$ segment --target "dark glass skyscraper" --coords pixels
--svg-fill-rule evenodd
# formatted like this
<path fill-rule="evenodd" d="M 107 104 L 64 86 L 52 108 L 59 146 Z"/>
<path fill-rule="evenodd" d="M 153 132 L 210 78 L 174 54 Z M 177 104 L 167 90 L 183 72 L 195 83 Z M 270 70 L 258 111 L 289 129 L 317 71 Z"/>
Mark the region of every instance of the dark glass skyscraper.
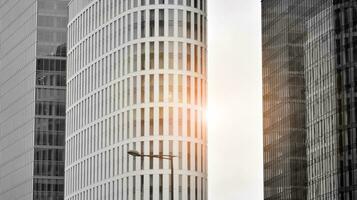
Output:
<path fill-rule="evenodd" d="M 290 200 L 295 199 L 297 200 L 306 199 L 307 193 L 307 173 L 306 169 L 307 165 L 306 150 L 306 114 L 304 64 L 304 46 L 306 38 L 306 29 L 305 22 L 310 14 L 316 12 L 314 6 L 319 4 L 319 1 L 303 0 L 262 0 L 263 61 L 263 86 L 264 148 L 264 187 L 265 199 L 269 200 L 288 199 Z"/>
<path fill-rule="evenodd" d="M 339 199 L 348 200 L 357 199 L 357 1 L 333 0 L 333 4 L 334 35 L 336 72 L 337 86 L 337 119 L 338 159 L 338 182 Z"/>
<path fill-rule="evenodd" d="M 264 103 L 265 199 L 288 199 L 331 200 L 335 199 L 348 200 L 357 199 L 357 102 L 357 2 L 347 0 L 285 1 L 263 0 L 263 63 L 264 85 Z M 290 88 L 299 87 L 301 92 L 298 96 Z M 293 71 L 289 69 L 295 67 L 300 70 Z M 298 122 L 298 128 L 294 122 Z"/>
<path fill-rule="evenodd" d="M 357 1 L 335 0 L 333 1 L 324 1 L 325 5 L 321 11 L 311 16 L 307 23 L 307 34 L 308 38 L 305 47 L 306 63 L 306 74 L 308 110 L 307 126 L 308 134 L 307 144 L 308 148 L 307 154 L 309 162 L 308 172 L 309 188 L 308 199 L 335 199 L 348 200 L 357 199 L 357 138 L 356 134 L 357 122 L 357 65 Z"/>
<path fill-rule="evenodd" d="M 305 67 L 307 118 L 307 135 L 306 140 L 308 164 L 307 170 L 308 176 L 308 199 L 312 200 L 325 199 L 337 199 L 337 171 L 337 142 L 336 119 L 337 115 L 336 104 L 336 86 L 334 46 L 333 39 L 334 35 L 333 9 L 331 1 L 325 1 L 319 5 L 319 11 L 312 14 L 306 21 L 307 36 L 304 50 L 305 58 Z"/>
<path fill-rule="evenodd" d="M 305 139 L 306 135 L 305 126 L 305 106 L 304 83 L 303 46 L 305 32 L 302 24 L 304 16 L 303 11 L 307 10 L 305 1 L 284 0 L 263 0 L 262 5 L 263 33 L 263 86 L 264 148 L 264 195 L 266 200 L 291 199 L 301 200 L 306 198 L 306 164 Z"/>
<path fill-rule="evenodd" d="M 26 0 L 12 1 L 0 0 L 0 159 L 0 200 L 62 200 L 64 195 L 64 148 L 65 138 L 66 66 L 66 45 L 68 14 L 67 7 L 69 0 Z"/>

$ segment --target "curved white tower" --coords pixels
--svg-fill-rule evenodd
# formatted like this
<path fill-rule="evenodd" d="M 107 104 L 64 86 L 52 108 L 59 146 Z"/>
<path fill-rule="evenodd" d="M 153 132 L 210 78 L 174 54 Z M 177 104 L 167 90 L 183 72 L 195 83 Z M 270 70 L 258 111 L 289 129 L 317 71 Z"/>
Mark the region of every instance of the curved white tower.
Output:
<path fill-rule="evenodd" d="M 171 154 L 179 156 L 174 162 L 175 173 L 174 180 L 174 200 L 207 200 L 207 146 L 205 114 L 206 96 L 206 0 L 72 0 L 69 5 L 68 57 L 66 150 L 65 199 L 72 200 L 170 200 L 170 169 L 169 162 L 156 159 L 131 157 L 126 153 L 130 150 L 136 150 L 145 154 Z"/>

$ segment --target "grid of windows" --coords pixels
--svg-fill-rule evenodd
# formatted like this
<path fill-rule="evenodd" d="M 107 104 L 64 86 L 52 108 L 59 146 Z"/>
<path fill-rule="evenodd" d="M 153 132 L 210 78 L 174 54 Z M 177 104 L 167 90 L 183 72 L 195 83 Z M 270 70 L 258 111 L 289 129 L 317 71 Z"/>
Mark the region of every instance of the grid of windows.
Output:
<path fill-rule="evenodd" d="M 65 123 L 66 77 L 66 51 L 68 14 L 67 9 L 68 0 L 37 0 L 37 25 L 36 62 L 34 63 L 36 70 L 35 108 L 34 161 L 33 200 L 45 200 L 49 199 L 60 200 L 64 199 L 64 190 L 65 146 Z"/>
<path fill-rule="evenodd" d="M 279 85 L 300 85 L 302 78 L 297 77 L 298 73 L 291 74 L 284 70 L 281 76 L 275 72 L 280 73 L 281 66 L 288 66 L 290 73 L 290 68 L 304 65 L 306 89 L 302 94 L 306 94 L 306 145 L 308 185 L 307 199 L 344 199 L 348 200 L 357 198 L 356 187 L 357 183 L 356 146 L 356 136 L 357 108 L 356 88 L 357 72 L 356 68 L 357 54 L 357 1 L 341 0 L 326 1 L 322 0 L 310 1 L 291 1 L 264 0 L 263 16 L 268 16 L 265 21 L 263 41 L 265 46 L 264 58 L 265 67 L 263 71 L 264 75 L 264 115 L 265 175 L 265 195 L 267 199 L 303 199 L 298 193 L 291 193 L 282 187 L 280 183 L 290 183 L 289 178 L 294 181 L 301 180 L 296 176 L 295 171 L 305 170 L 305 165 L 300 165 L 293 163 L 294 168 L 287 171 L 286 162 L 278 163 L 288 155 L 281 148 L 287 146 L 293 147 L 293 153 L 299 153 L 297 144 L 292 145 L 293 139 L 299 139 L 292 136 L 288 139 L 282 134 L 276 130 L 285 120 L 278 110 L 280 105 L 284 105 L 284 99 L 280 100 L 275 92 L 283 87 Z M 299 117 L 305 116 L 301 109 L 299 114 L 290 114 L 290 124 L 294 123 Z M 288 31 L 281 31 L 281 36 L 273 35 L 281 28 L 281 24 L 289 25 Z M 282 46 L 276 44 L 287 44 L 287 54 L 279 51 Z M 278 19 L 283 19 L 287 15 L 289 19 L 280 24 Z M 286 54 L 290 60 L 285 63 L 283 58 Z M 296 48 L 304 44 L 304 52 Z M 295 29 L 295 25 L 300 25 L 301 30 Z M 289 8 L 289 12 L 280 12 Z M 296 108 L 292 103 L 289 107 Z M 290 59 L 295 56 L 300 59 Z M 304 57 L 304 64 L 300 61 Z M 274 17 L 275 12 L 280 14 Z M 300 37 L 302 32 L 305 37 Z M 285 93 L 289 95 L 296 93 Z"/>
<path fill-rule="evenodd" d="M 306 199 L 307 194 L 306 151 L 305 141 L 306 137 L 306 130 L 305 115 L 306 111 L 305 96 L 304 61 L 304 43 L 306 31 L 305 28 L 305 21 L 308 16 L 313 10 L 314 4 L 318 4 L 318 0 L 263 0 L 262 3 L 263 71 L 263 84 L 264 154 L 264 198 L 268 200 L 289 200 Z"/>
<path fill-rule="evenodd" d="M 187 1 L 173 0 L 168 1 L 154 0 L 113 0 L 107 1 L 99 0 L 88 2 L 82 9 L 74 8 L 80 4 L 74 0 L 70 4 L 70 17 L 68 39 L 68 58 L 66 152 L 66 199 L 72 200 L 83 199 L 143 199 L 148 196 L 152 199 L 169 199 L 169 162 L 147 158 L 134 158 L 127 155 L 128 150 L 135 149 L 146 154 L 172 154 L 182 156 L 174 161 L 176 170 L 174 195 L 179 199 L 207 200 L 207 161 L 205 108 L 206 104 L 206 0 Z M 80 10 L 80 12 L 71 14 L 71 10 Z"/>
<path fill-rule="evenodd" d="M 307 135 L 306 139 L 308 164 L 307 168 L 308 178 L 308 200 L 314 200 L 325 199 L 327 200 L 338 199 L 337 186 L 338 186 L 337 175 L 337 134 L 336 123 L 337 119 L 336 98 L 336 78 L 333 45 L 333 28 L 332 7 L 331 3 L 320 4 L 321 11 L 310 17 L 307 22 L 307 39 L 305 45 L 305 70 L 306 92 L 306 101 L 307 111 L 306 115 L 307 123 Z"/>
<path fill-rule="evenodd" d="M 335 58 L 336 86 L 337 124 L 337 139 L 338 149 L 337 164 L 339 172 L 338 173 L 338 185 L 339 199 L 344 199 L 349 200 L 357 198 L 357 167 L 356 163 L 357 153 L 357 91 L 357 14 L 357 1 L 350 1 L 334 0 L 333 4 L 334 36 Z"/>

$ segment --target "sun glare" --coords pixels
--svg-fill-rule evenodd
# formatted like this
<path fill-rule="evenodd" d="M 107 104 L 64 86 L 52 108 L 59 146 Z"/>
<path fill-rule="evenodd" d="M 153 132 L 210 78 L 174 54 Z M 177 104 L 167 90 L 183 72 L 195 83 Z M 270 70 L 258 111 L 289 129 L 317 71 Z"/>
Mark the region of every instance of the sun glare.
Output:
<path fill-rule="evenodd" d="M 207 126 L 209 126 L 215 123 L 212 123 L 216 121 L 216 119 L 215 119 L 217 115 L 215 114 L 217 114 L 216 107 L 211 104 L 207 106 L 206 112 L 206 116 Z"/>

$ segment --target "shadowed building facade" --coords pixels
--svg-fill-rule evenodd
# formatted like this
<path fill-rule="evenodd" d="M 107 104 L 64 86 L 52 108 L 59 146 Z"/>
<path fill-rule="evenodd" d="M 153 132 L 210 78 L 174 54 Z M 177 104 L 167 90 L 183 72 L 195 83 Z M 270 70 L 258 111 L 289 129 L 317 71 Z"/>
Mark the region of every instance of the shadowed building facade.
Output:
<path fill-rule="evenodd" d="M 307 119 L 306 125 L 307 129 L 307 135 L 306 140 L 307 150 L 308 166 L 307 170 L 308 176 L 308 199 L 313 200 L 318 200 L 323 199 L 330 200 L 337 199 L 338 195 L 338 191 L 337 144 L 337 128 L 336 79 L 336 72 L 334 44 L 334 34 L 333 7 L 331 1 L 324 1 L 319 4 L 319 11 L 313 14 L 307 19 L 306 24 L 307 30 L 305 48 L 305 68 Z"/>
<path fill-rule="evenodd" d="M 281 1 L 279 0 L 263 0 L 262 5 L 263 47 L 263 82 L 264 152 L 264 198 L 267 200 L 275 200 L 286 199 L 297 200 L 306 199 L 307 189 L 307 178 L 306 167 L 307 165 L 305 140 L 306 136 L 305 123 L 305 93 L 303 47 L 305 30 L 303 24 L 305 16 L 305 12 L 308 8 L 306 1 L 296 0 Z"/>
<path fill-rule="evenodd" d="M 0 7 L 0 200 L 64 200 L 64 169 L 65 119 L 66 52 L 66 39 L 68 16 L 67 8 L 68 0 L 0 0 Z"/>
<path fill-rule="evenodd" d="M 272 199 L 351 200 L 357 198 L 357 135 L 356 131 L 357 115 L 357 99 L 356 95 L 357 81 L 357 2 L 337 0 L 331 1 L 326 0 L 312 1 L 285 1 L 263 0 L 263 67 L 264 89 L 264 141 L 265 199 Z M 301 93 L 295 93 L 290 88 L 298 87 Z"/>
<path fill-rule="evenodd" d="M 306 199 L 307 195 L 307 176 L 306 131 L 306 112 L 304 64 L 304 48 L 306 37 L 306 30 L 305 21 L 311 13 L 316 12 L 314 6 L 318 5 L 319 1 L 301 0 L 262 0 L 262 7 L 263 77 L 263 116 L 264 120 L 263 124 L 264 144 L 264 197 L 266 200 L 291 199 L 297 200 Z"/>
<path fill-rule="evenodd" d="M 357 1 L 351 1 L 333 0 L 333 7 L 334 33 L 336 79 L 336 89 L 337 93 L 336 97 L 337 109 L 337 125 L 338 163 L 338 198 L 344 200 L 348 200 L 357 199 Z"/>
<path fill-rule="evenodd" d="M 357 199 L 357 138 L 356 134 L 357 112 L 357 100 L 356 96 L 357 76 L 357 2 L 353 1 L 345 1 L 335 0 L 333 1 L 321 1 L 316 7 L 316 12 L 311 13 L 310 18 L 306 21 L 307 33 L 307 39 L 305 45 L 305 69 L 307 109 L 307 138 L 306 142 L 307 146 L 308 168 L 308 199 L 315 200 L 325 199 L 330 200 L 338 199 L 343 200 L 348 200 Z"/>

